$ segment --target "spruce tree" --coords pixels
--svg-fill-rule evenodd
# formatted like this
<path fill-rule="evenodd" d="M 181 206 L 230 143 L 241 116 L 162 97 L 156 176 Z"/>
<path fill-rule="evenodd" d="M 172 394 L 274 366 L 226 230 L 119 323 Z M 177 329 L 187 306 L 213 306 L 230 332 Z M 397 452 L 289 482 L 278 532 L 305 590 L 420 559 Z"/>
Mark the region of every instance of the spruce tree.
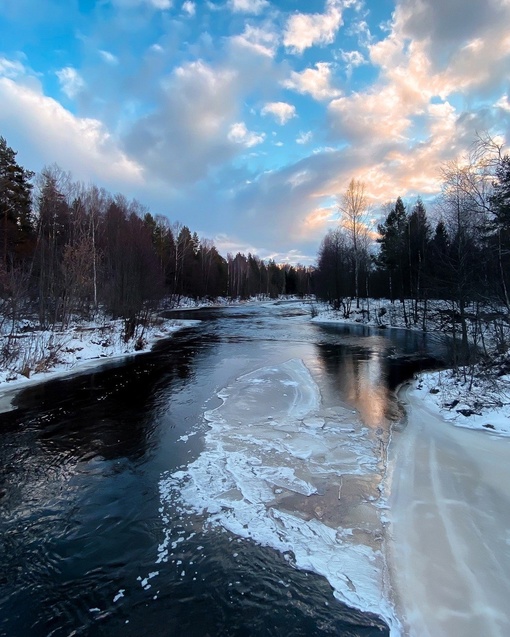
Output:
<path fill-rule="evenodd" d="M 31 214 L 31 192 L 32 186 L 30 181 L 34 173 L 23 168 L 16 161 L 16 152 L 8 146 L 4 137 L 0 136 L 0 246 L 2 263 L 6 269 L 10 269 L 21 258 L 30 239 L 33 235 L 33 228 Z"/>

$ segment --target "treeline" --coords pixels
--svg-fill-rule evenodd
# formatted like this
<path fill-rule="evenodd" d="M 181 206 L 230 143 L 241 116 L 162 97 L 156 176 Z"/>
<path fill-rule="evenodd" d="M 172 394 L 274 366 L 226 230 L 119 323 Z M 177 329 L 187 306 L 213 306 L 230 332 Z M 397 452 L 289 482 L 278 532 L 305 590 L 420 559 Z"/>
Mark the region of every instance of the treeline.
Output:
<path fill-rule="evenodd" d="M 162 300 L 168 298 L 172 304 L 178 304 L 182 297 L 200 298 L 226 296 L 233 298 L 245 298 L 256 295 L 307 294 L 311 292 L 311 272 L 309 268 L 277 265 L 274 261 L 265 262 L 255 256 L 239 254 L 222 257 L 212 241 L 200 238 L 185 225 L 170 222 L 166 217 L 153 214 L 137 201 L 129 201 L 121 194 L 112 195 L 103 189 L 73 181 L 71 175 L 54 166 L 44 169 L 38 176 L 17 164 L 15 151 L 0 136 L 0 320 L 15 327 L 21 318 L 37 319 L 41 327 L 65 326 L 73 316 L 90 317 L 99 307 L 115 318 L 126 318 L 126 338 Z"/>
<path fill-rule="evenodd" d="M 444 320 L 452 334 L 460 339 L 464 356 L 469 352 L 469 340 L 480 321 L 496 319 L 507 323 L 510 315 L 509 287 L 510 283 L 510 158 L 501 151 L 503 147 L 488 136 L 479 138 L 462 160 L 445 164 L 442 168 L 443 185 L 441 195 L 434 203 L 431 217 L 420 198 L 413 207 L 406 206 L 400 196 L 387 206 L 381 223 L 372 228 L 363 183 L 352 181 L 340 207 L 342 215 L 339 227 L 326 235 L 320 247 L 316 277 L 316 294 L 348 316 L 355 300 L 359 307 L 359 299 L 388 298 L 401 303 L 406 324 L 425 324 L 429 299 L 445 300 L 449 309 L 444 312 Z M 370 311 L 369 304 L 363 303 L 366 312 Z M 359 196 L 353 198 L 352 190 Z"/>

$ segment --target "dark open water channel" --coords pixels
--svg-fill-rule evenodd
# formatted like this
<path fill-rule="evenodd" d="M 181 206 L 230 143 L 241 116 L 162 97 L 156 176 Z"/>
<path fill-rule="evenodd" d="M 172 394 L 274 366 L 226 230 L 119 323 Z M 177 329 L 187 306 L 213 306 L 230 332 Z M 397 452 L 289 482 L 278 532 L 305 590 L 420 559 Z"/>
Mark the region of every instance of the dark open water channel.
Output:
<path fill-rule="evenodd" d="M 317 384 L 325 405 L 340 404 L 359 411 L 368 431 L 378 431 L 399 411 L 391 390 L 420 366 L 447 355 L 440 341 L 400 330 L 381 331 L 358 326 L 318 326 L 288 303 L 270 307 L 253 306 L 187 313 L 183 317 L 204 319 L 199 327 L 182 331 L 150 353 L 80 376 L 39 385 L 18 395 L 16 410 L 0 415 L 0 635 L 9 637 L 118 636 L 277 636 L 304 635 L 379 636 L 389 634 L 385 623 L 373 616 L 350 609 L 333 598 L 331 585 L 321 576 L 294 568 L 288 556 L 217 528 L 206 530 L 197 522 L 191 534 L 178 513 L 162 513 L 159 486 L 162 474 L 185 468 L 203 449 L 205 432 L 204 411 L 219 406 L 218 391 L 252 370 L 291 359 L 302 359 Z M 169 526 L 179 541 L 171 561 L 156 564 L 158 549 Z"/>

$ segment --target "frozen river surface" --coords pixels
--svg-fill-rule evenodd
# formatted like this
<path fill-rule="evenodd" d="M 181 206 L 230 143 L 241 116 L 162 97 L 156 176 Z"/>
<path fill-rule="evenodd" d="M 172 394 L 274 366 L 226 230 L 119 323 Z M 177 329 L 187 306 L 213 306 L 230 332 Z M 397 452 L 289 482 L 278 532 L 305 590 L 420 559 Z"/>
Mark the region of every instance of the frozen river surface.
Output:
<path fill-rule="evenodd" d="M 393 470 L 392 491 L 389 501 L 391 514 L 390 555 L 400 614 L 404 617 L 405 633 L 411 637 L 507 637 L 510 633 L 510 439 L 496 436 L 489 433 L 452 427 L 427 409 L 414 395 L 412 387 L 405 386 L 400 394 L 406 403 L 408 425 L 402 432 L 395 432 L 391 448 L 390 466 Z"/>
<path fill-rule="evenodd" d="M 421 365 L 446 354 L 441 343 L 422 335 L 390 330 L 383 332 L 359 326 L 323 326 L 311 324 L 308 313 L 289 303 L 192 313 L 204 323 L 178 335 L 152 353 L 93 374 L 40 385 L 20 395 L 17 410 L 0 416 L 0 634 L 12 636 L 109 635 L 337 635 L 366 637 L 400 632 L 392 604 L 384 548 L 387 513 L 381 494 L 385 472 L 391 421 L 400 416 L 393 389 Z"/>

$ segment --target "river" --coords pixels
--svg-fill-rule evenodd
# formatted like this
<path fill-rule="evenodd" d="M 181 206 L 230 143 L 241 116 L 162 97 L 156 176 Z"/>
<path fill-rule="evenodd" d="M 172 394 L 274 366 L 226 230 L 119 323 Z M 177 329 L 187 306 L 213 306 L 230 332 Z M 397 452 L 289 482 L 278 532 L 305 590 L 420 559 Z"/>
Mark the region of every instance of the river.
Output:
<path fill-rule="evenodd" d="M 296 303 L 275 303 L 185 313 L 185 318 L 199 318 L 202 323 L 159 344 L 154 351 L 120 363 L 103 365 L 98 371 L 34 386 L 17 395 L 15 410 L 0 415 L 0 634 L 10 637 L 183 635 L 187 636 L 337 635 L 366 637 L 388 635 L 392 618 L 384 556 L 385 504 L 381 495 L 391 423 L 402 416 L 393 389 L 414 372 L 448 355 L 439 338 L 400 330 L 382 330 L 353 325 L 319 325 Z"/>

